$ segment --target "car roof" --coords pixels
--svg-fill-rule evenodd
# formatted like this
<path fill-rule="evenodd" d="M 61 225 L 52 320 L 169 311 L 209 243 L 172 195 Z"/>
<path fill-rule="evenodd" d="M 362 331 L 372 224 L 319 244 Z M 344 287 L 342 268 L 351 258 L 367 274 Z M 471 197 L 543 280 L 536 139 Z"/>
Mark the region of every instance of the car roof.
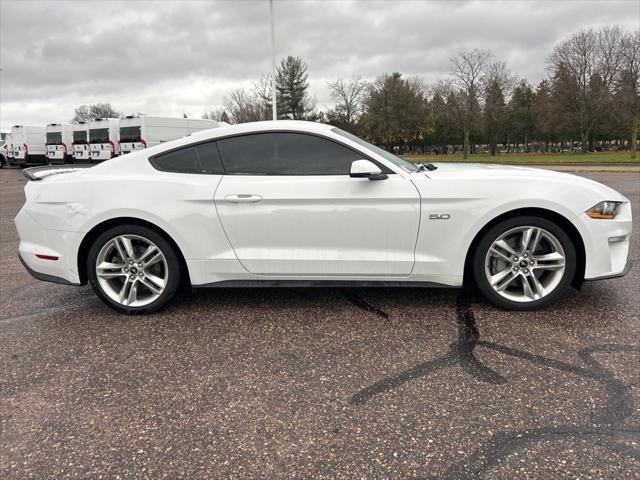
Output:
<path fill-rule="evenodd" d="M 314 122 L 297 120 L 279 120 L 275 121 L 263 121 L 253 122 L 231 125 L 226 125 L 215 128 L 203 130 L 190 135 L 196 136 L 200 139 L 216 138 L 224 136 L 247 133 L 278 130 L 323 133 L 333 128 L 331 125 Z"/>

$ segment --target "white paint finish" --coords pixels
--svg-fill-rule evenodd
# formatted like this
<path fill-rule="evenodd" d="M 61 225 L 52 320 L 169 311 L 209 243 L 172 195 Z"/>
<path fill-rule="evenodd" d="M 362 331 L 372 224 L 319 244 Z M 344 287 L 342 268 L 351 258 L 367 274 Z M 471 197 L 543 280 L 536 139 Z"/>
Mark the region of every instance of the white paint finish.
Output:
<path fill-rule="evenodd" d="M 364 176 L 377 175 L 381 174 L 381 169 L 372 162 L 368 160 L 358 160 L 353 162 L 350 171 L 350 175 L 355 176 L 353 177 Z"/>
<path fill-rule="evenodd" d="M 351 275 L 408 276 L 413 268 L 415 244 L 419 225 L 419 199 L 417 190 L 411 182 L 398 175 L 390 175 L 387 180 L 374 181 L 364 178 L 352 178 L 347 175 L 315 176 L 257 176 L 232 175 L 224 176 L 215 196 L 216 207 L 226 233 L 240 261 L 248 271 L 260 275 L 288 276 L 295 275 Z"/>
<path fill-rule="evenodd" d="M 585 243 L 587 279 L 621 272 L 627 260 L 629 240 L 609 245 L 608 238 L 631 233 L 631 209 L 627 202 L 615 221 L 590 219 L 583 212 L 603 200 L 628 201 L 622 195 L 599 183 L 572 175 L 522 167 L 441 164 L 436 171 L 408 173 L 371 151 L 332 132 L 330 126 L 300 122 L 280 121 L 224 127 L 203 132 L 106 161 L 89 169 L 53 176 L 26 185 L 26 204 L 16 219 L 23 252 L 34 245 L 57 250 L 59 235 L 66 234 L 64 255 L 56 269 L 64 279 L 77 283 L 76 258 L 81 238 L 94 226 L 110 218 L 135 217 L 157 225 L 173 238 L 185 257 L 194 286 L 227 280 L 267 279 L 382 280 L 430 281 L 454 286 L 462 284 L 464 260 L 473 239 L 486 224 L 503 213 L 522 208 L 544 208 L 560 214 L 575 226 Z M 302 131 L 330 137 L 359 151 L 396 172 L 383 181 L 343 176 L 236 176 L 177 174 L 155 171 L 147 157 L 180 146 L 228 135 L 270 130 Z M 39 272 L 39 263 L 29 264 Z"/>

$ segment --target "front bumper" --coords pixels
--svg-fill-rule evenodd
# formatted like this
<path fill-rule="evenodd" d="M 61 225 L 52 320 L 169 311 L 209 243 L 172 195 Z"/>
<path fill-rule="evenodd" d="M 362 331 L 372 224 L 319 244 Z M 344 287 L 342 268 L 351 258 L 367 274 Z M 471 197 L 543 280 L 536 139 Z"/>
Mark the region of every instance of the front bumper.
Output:
<path fill-rule="evenodd" d="M 630 268 L 630 263 L 629 255 L 632 227 L 631 207 L 630 203 L 624 203 L 618 216 L 612 220 L 591 219 L 585 214 L 581 214 L 582 226 L 586 229 L 582 233 L 585 249 L 585 280 L 596 280 L 619 277 L 627 273 Z"/>
<path fill-rule="evenodd" d="M 594 281 L 605 280 L 623 277 L 632 269 L 633 263 L 631 259 L 629 258 L 624 268 L 620 273 L 610 274 L 598 277 L 590 278 L 585 279 L 585 281 Z"/>

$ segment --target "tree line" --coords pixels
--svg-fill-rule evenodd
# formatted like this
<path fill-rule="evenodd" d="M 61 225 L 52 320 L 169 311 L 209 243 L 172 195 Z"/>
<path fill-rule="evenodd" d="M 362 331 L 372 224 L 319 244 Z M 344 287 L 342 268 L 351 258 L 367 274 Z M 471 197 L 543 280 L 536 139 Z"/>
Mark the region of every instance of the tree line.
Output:
<path fill-rule="evenodd" d="M 618 26 L 608 26 L 598 30 L 587 29 L 574 33 L 557 44 L 547 58 L 547 77 L 535 86 L 515 74 L 490 51 L 479 49 L 461 52 L 451 59 L 449 77 L 427 86 L 419 77 L 408 77 L 398 72 L 382 74 L 370 83 L 357 76 L 327 83 L 333 104 L 328 110 L 319 111 L 310 93 L 307 66 L 301 58 L 291 56 L 281 61 L 276 70 L 277 108 L 279 118 L 312 120 L 330 123 L 387 148 L 419 152 L 446 153 L 461 148 L 465 158 L 481 146 L 493 155 L 501 151 L 552 151 L 575 150 L 586 152 L 606 148 L 611 144 L 630 149 L 634 159 L 640 122 L 640 31 L 626 32 Z M 225 98 L 222 108 L 205 113 L 204 117 L 238 123 L 271 119 L 271 77 L 265 74 L 249 89 L 237 89 Z"/>
<path fill-rule="evenodd" d="M 598 30 L 586 29 L 576 32 L 555 45 L 546 60 L 547 76 L 535 86 L 512 72 L 506 63 L 487 50 L 477 49 L 460 52 L 451 60 L 449 76 L 428 86 L 420 77 L 408 77 L 399 72 L 383 73 L 369 83 L 357 75 L 347 79 L 338 79 L 327 84 L 332 102 L 331 108 L 320 110 L 310 92 L 307 65 L 300 57 L 288 56 L 276 68 L 275 80 L 278 118 L 306 120 L 330 123 L 388 149 L 420 153 L 449 153 L 462 150 L 463 156 L 485 150 L 493 156 L 501 151 L 514 152 L 579 150 L 584 153 L 607 148 L 629 149 L 635 159 L 640 125 L 640 31 L 626 32 L 618 26 L 607 26 Z M 230 123 L 241 123 L 272 119 L 271 75 L 262 75 L 250 89 L 240 88 L 225 97 L 221 108 L 205 112 L 202 117 Z M 89 106 L 83 105 L 76 109 L 74 120 L 89 120 L 97 117 L 120 116 L 108 103 Z"/>

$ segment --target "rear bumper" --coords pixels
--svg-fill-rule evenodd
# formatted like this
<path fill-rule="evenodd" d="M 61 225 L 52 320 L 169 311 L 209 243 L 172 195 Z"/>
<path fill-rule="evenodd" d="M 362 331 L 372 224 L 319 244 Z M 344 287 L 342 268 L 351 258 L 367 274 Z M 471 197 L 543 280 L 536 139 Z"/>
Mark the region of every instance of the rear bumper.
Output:
<path fill-rule="evenodd" d="M 18 214 L 14 220 L 20 240 L 19 247 L 19 256 L 20 260 L 30 274 L 37 279 L 72 285 L 81 285 L 77 262 L 78 248 L 83 236 L 81 233 L 57 230 L 43 227 L 23 208 Z M 57 261 L 38 257 L 38 255 L 57 257 Z"/>
<path fill-rule="evenodd" d="M 18 257 L 20 261 L 30 275 L 36 279 L 49 282 L 62 284 L 67 285 L 80 286 L 80 283 L 73 283 L 64 278 L 53 275 L 38 272 L 31 268 L 25 261 L 19 252 Z"/>

